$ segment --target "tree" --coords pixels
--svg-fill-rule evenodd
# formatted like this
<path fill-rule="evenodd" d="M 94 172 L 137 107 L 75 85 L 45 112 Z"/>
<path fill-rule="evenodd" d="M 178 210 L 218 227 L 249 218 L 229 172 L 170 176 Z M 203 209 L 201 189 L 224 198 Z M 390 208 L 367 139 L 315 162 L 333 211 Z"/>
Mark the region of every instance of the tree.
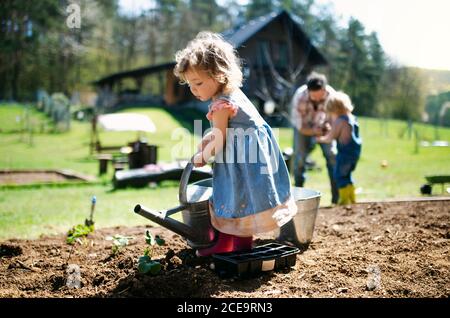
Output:
<path fill-rule="evenodd" d="M 367 80 L 368 84 L 371 89 L 371 93 L 368 98 L 369 98 L 368 103 L 370 107 L 368 114 L 372 116 L 375 115 L 380 115 L 380 106 L 383 102 L 382 91 L 382 79 L 385 72 L 386 64 L 385 55 L 381 45 L 378 40 L 377 34 L 373 32 L 368 36 L 369 59 L 367 69 Z"/>
<path fill-rule="evenodd" d="M 308 35 L 310 36 L 313 43 L 325 57 L 329 64 L 325 66 L 323 72 L 327 74 L 329 82 L 332 86 L 338 89 L 343 89 L 346 84 L 346 77 L 348 69 L 348 53 L 343 47 L 344 40 L 347 36 L 347 30 L 338 26 L 338 21 L 336 20 L 334 11 L 327 5 L 319 5 L 314 7 L 316 8 L 316 15 L 311 15 L 311 17 L 305 17 L 307 22 L 303 26 Z"/>
<path fill-rule="evenodd" d="M 316 4 L 314 0 L 250 0 L 246 6 L 241 6 L 237 0 L 210 1 L 196 0 L 153 0 L 153 7 L 132 17 L 119 11 L 118 0 L 42 0 L 35 2 L 23 0 L 2 0 L 0 6 L 0 99 L 33 99 L 35 90 L 42 87 L 51 93 L 60 92 L 70 93 L 81 87 L 91 87 L 90 83 L 100 77 L 122 70 L 172 61 L 176 50 L 180 49 L 201 30 L 221 32 L 251 19 L 282 9 L 289 11 L 329 63 L 322 71 L 326 73 L 332 86 L 349 94 L 354 101 L 357 115 L 394 116 L 398 118 L 420 119 L 424 105 L 424 82 L 418 70 L 406 69 L 388 62 L 376 33 L 367 34 L 363 24 L 356 19 L 350 19 L 343 28 L 331 6 Z M 265 100 L 277 100 L 283 110 L 291 98 L 290 94 L 305 76 L 302 65 L 292 65 L 294 59 L 288 58 L 288 72 L 276 67 L 277 61 L 271 54 L 281 48 L 269 48 L 262 45 L 260 52 L 261 63 L 268 63 L 270 74 L 263 75 L 266 82 L 259 87 Z M 67 15 L 66 8 L 71 2 L 81 6 L 82 22 L 80 29 L 71 29 L 66 24 Z M 289 47 L 281 49 L 289 51 Z"/>
<path fill-rule="evenodd" d="M 393 63 L 387 70 L 383 83 L 383 89 L 385 93 L 385 103 L 387 107 L 387 115 L 394 118 L 406 120 L 420 121 L 424 112 L 425 102 L 425 83 L 422 75 L 419 69 L 398 66 Z"/>
<path fill-rule="evenodd" d="M 239 25 L 246 21 L 245 12 L 246 12 L 246 8 L 240 4 L 239 4 L 237 0 L 226 0 L 222 2 L 222 6 L 220 6 L 220 10 L 221 14 L 217 18 L 217 22 L 223 25 L 223 30 L 230 29 Z"/>
<path fill-rule="evenodd" d="M 246 15 L 247 21 L 251 20 L 258 17 L 265 15 L 275 10 L 276 9 L 276 5 L 273 1 L 269 0 L 252 0 L 247 4 L 246 11 Z"/>
<path fill-rule="evenodd" d="M 435 125 L 440 125 L 450 127 L 450 91 L 448 92 L 442 93 L 435 95 L 428 96 L 426 99 L 426 111 L 429 118 L 428 122 L 429 122 Z"/>
<path fill-rule="evenodd" d="M 67 24 L 68 14 L 66 10 L 71 2 L 64 0 L 59 1 L 45 0 L 34 2 L 22 0 L 6 0 L 0 2 L 0 78 L 0 99 L 33 100 L 36 89 L 43 88 L 51 92 L 71 92 L 73 88 L 92 79 L 92 74 L 98 74 L 97 66 L 100 56 L 104 56 L 97 47 L 100 42 L 92 41 L 98 26 L 103 26 L 106 21 L 103 17 L 110 15 L 117 9 L 116 0 L 79 0 L 75 3 L 81 8 L 81 28 L 72 28 Z M 105 46 L 105 50 L 110 51 L 110 47 Z"/>
<path fill-rule="evenodd" d="M 29 62 L 28 58 L 36 53 L 39 43 L 41 34 L 48 28 L 54 28 L 56 24 L 55 20 L 61 16 L 54 1 L 49 0 L 45 0 L 34 3 L 27 1 L 21 1 L 5 0 L 0 2 L 0 76 L 2 79 L 0 86 L 0 99 L 12 99 L 16 100 L 20 97 L 22 93 L 19 88 L 26 62 Z"/>
<path fill-rule="evenodd" d="M 345 84 L 344 85 L 344 91 L 348 93 L 356 106 L 355 113 L 358 114 L 368 114 L 368 96 L 367 92 L 370 88 L 367 86 L 365 74 L 364 74 L 366 66 L 368 63 L 368 51 L 365 42 L 365 33 L 364 26 L 357 19 L 351 18 L 349 21 L 347 32 L 347 37 L 343 39 L 343 43 L 342 47 L 345 52 L 347 52 L 347 68 L 344 77 Z"/>

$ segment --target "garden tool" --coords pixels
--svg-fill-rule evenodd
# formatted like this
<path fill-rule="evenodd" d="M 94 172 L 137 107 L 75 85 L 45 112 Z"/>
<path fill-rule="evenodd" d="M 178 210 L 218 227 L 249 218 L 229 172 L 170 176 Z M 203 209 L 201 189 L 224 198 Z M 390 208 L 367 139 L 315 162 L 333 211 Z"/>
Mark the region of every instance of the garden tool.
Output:
<path fill-rule="evenodd" d="M 89 219 L 85 219 L 85 224 L 86 226 L 90 226 L 94 225 L 93 216 L 95 208 L 96 202 L 96 196 L 93 196 L 91 200 L 91 208 L 90 215 Z"/>

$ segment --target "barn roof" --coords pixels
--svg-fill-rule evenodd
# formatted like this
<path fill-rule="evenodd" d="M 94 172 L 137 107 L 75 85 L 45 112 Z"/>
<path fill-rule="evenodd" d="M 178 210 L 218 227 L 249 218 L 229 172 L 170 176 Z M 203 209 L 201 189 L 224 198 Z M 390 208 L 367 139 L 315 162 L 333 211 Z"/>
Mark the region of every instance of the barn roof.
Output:
<path fill-rule="evenodd" d="M 176 63 L 174 62 L 168 62 L 166 63 L 158 64 L 131 70 L 114 73 L 100 79 L 94 82 L 95 85 L 101 85 L 113 82 L 119 79 L 129 77 L 138 77 L 157 72 L 167 69 L 173 68 Z"/>
<path fill-rule="evenodd" d="M 325 58 L 314 46 L 309 38 L 301 28 L 301 18 L 291 14 L 284 10 L 279 10 L 281 11 L 272 12 L 266 15 L 254 19 L 248 22 L 226 31 L 221 34 L 228 41 L 237 49 L 245 45 L 245 43 L 261 30 L 276 20 L 282 20 L 287 26 L 292 28 L 293 36 L 297 37 L 303 44 L 305 47 L 309 48 L 310 58 L 314 65 L 320 65 L 327 64 L 327 60 Z"/>
<path fill-rule="evenodd" d="M 222 32 L 222 36 L 228 41 L 233 44 L 234 48 L 239 48 L 248 40 L 259 31 L 267 25 L 274 20 L 274 18 L 278 15 L 275 11 L 271 13 L 252 20 L 246 23 L 244 23 L 226 31 Z"/>
<path fill-rule="evenodd" d="M 287 24 L 287 26 L 292 28 L 293 34 L 309 51 L 309 58 L 312 64 L 317 65 L 327 64 L 326 60 L 320 52 L 316 49 L 307 35 L 302 31 L 300 18 L 290 14 L 284 10 L 280 10 L 257 18 L 221 33 L 224 38 L 232 44 L 237 49 L 245 45 L 247 41 L 254 36 L 265 27 L 276 20 L 280 20 Z M 138 77 L 149 74 L 172 68 L 175 66 L 176 62 L 169 62 L 161 64 L 154 65 L 131 70 L 114 73 L 100 79 L 94 82 L 95 85 L 102 85 L 114 82 L 119 79 L 129 77 Z"/>

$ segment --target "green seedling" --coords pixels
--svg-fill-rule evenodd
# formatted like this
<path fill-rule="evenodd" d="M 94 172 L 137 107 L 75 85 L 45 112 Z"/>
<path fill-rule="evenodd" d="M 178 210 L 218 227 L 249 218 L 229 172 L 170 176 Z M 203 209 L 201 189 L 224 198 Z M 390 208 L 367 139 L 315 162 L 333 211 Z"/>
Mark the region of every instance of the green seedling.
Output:
<path fill-rule="evenodd" d="M 159 273 L 161 269 L 161 265 L 158 261 L 152 260 L 152 255 L 154 250 L 154 246 L 157 245 L 161 246 L 165 244 L 164 240 L 158 236 L 153 237 L 153 236 L 147 229 L 145 239 L 146 243 L 149 245 L 144 251 L 144 255 L 138 258 L 138 268 L 139 272 L 145 274 L 149 273 L 155 275 Z"/>
<path fill-rule="evenodd" d="M 66 240 L 68 244 L 74 244 L 76 241 L 82 244 L 81 238 L 85 237 L 90 233 L 94 231 L 94 223 L 93 218 L 96 202 L 96 196 L 91 197 L 91 206 L 90 215 L 89 219 L 85 219 L 85 223 L 83 224 L 78 224 L 68 231 Z"/>
<path fill-rule="evenodd" d="M 93 225 L 78 224 L 72 228 L 68 231 L 66 240 L 68 244 L 74 244 L 75 242 L 76 241 L 80 242 L 80 238 L 83 238 L 94 231 L 94 225 L 92 224 Z"/>
<path fill-rule="evenodd" d="M 120 234 L 116 234 L 115 236 L 105 238 L 108 240 L 112 240 L 112 254 L 115 255 L 119 253 L 122 248 L 128 245 L 130 240 L 134 238 L 133 237 L 118 235 Z"/>

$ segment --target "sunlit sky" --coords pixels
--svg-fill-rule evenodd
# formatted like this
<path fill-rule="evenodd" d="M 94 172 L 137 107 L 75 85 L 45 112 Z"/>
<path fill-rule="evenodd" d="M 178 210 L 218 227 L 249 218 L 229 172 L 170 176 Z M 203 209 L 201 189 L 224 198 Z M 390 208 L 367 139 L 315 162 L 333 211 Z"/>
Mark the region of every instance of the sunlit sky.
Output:
<path fill-rule="evenodd" d="M 426 68 L 450 70 L 450 0 L 314 0 L 319 4 L 327 4 L 334 6 L 334 10 L 343 24 L 352 16 L 361 21 L 366 28 L 367 32 L 376 31 L 385 52 L 401 64 Z M 152 0 L 119 0 L 121 7 L 126 10 L 135 12 L 152 6 Z M 241 0 L 242 5 L 248 0 Z M 219 4 L 224 0 L 218 0 Z"/>

